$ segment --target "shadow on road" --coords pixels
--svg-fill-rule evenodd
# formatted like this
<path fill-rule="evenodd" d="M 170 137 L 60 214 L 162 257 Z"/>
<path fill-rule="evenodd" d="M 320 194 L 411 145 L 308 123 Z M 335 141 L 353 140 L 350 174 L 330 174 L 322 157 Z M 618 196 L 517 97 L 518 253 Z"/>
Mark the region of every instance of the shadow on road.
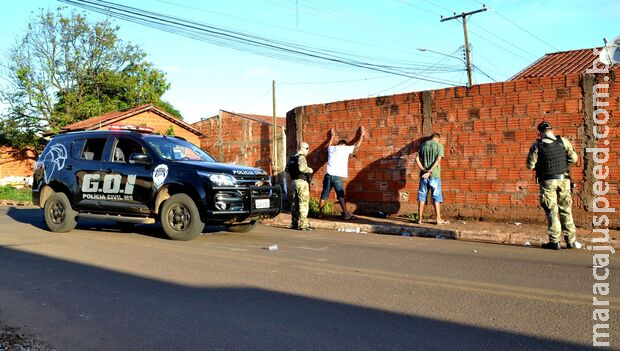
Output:
<path fill-rule="evenodd" d="M 586 347 L 561 341 L 526 336 L 508 332 L 416 316 L 395 313 L 268 290 L 239 286 L 193 286 L 181 285 L 0 247 L 0 320 L 20 316 L 20 323 L 36 320 L 36 325 L 25 326 L 60 350 L 177 350 L 456 350 L 578 350 Z M 164 269 L 166 262 L 152 262 Z M 413 294 L 409 301 L 417 303 Z"/>

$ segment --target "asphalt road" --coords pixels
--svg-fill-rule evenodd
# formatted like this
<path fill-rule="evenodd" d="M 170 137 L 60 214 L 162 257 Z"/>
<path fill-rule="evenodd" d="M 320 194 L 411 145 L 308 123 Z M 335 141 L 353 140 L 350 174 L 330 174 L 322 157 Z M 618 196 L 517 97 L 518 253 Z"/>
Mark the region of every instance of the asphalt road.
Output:
<path fill-rule="evenodd" d="M 0 207 L 0 320 L 30 332 L 61 350 L 556 350 L 588 349 L 592 344 L 592 284 L 592 251 L 583 250 L 546 251 L 541 249 L 423 238 L 324 231 L 304 232 L 261 226 L 251 233 L 235 234 L 208 227 L 205 234 L 190 242 L 167 241 L 158 226 L 140 226 L 128 234 L 114 224 L 81 222 L 76 230 L 62 234 L 47 232 L 40 208 Z M 610 339 L 613 347 L 620 347 L 620 281 L 620 260 L 610 257 Z M 278 250 L 265 249 L 276 243 Z"/>

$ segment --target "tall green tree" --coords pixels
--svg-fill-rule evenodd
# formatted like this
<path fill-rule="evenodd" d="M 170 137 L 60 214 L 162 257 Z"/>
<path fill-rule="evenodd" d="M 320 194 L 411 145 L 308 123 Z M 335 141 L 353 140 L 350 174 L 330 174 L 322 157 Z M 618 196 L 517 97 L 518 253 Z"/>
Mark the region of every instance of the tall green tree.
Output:
<path fill-rule="evenodd" d="M 7 85 L 0 90 L 0 98 L 7 108 L 0 118 L 0 140 L 15 146 L 38 148 L 37 139 L 45 131 L 57 132 L 65 125 L 111 111 L 123 109 L 146 103 L 153 103 L 181 119 L 180 112 L 160 98 L 170 86 L 163 72 L 145 60 L 146 54 L 138 46 L 125 42 L 118 37 L 119 26 L 113 26 L 109 20 L 89 22 L 83 13 L 72 12 L 68 15 L 63 14 L 62 8 L 55 11 L 43 10 L 30 21 L 26 34 L 13 45 L 7 53 L 2 75 Z"/>

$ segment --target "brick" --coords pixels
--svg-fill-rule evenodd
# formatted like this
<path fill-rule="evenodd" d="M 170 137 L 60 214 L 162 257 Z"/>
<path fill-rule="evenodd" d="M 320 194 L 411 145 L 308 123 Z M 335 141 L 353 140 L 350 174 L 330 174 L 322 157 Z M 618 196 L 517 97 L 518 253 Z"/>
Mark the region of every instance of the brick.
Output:
<path fill-rule="evenodd" d="M 525 169 L 525 157 L 536 135 L 535 127 L 541 119 L 548 119 L 562 135 L 569 137 L 579 149 L 582 142 L 583 99 L 578 75 L 567 77 L 547 77 L 510 82 L 482 84 L 468 89 L 461 87 L 430 91 L 434 97 L 432 129 L 441 133 L 446 150 L 446 158 L 442 165 L 446 201 L 457 204 L 467 204 L 473 213 L 500 218 L 505 211 L 490 213 L 482 206 L 489 205 L 500 207 L 517 206 L 538 211 L 538 189 L 533 179 L 533 172 Z M 364 120 L 369 133 L 355 159 L 350 162 L 351 177 L 347 183 L 347 189 L 356 196 L 364 197 L 366 201 L 399 201 L 398 191 L 410 191 L 409 202 L 415 203 L 418 177 L 413 158 L 420 139 L 423 118 L 420 108 L 420 92 L 379 98 L 349 100 L 343 106 L 342 112 L 338 112 L 338 104 L 330 103 L 330 111 L 322 111 L 316 107 L 304 120 L 304 137 L 315 141 L 317 145 L 325 139 L 325 131 L 334 126 L 351 140 L 359 120 Z M 609 122 L 611 149 L 620 151 L 620 127 L 617 122 Z M 326 156 L 313 158 L 318 165 L 316 188 L 312 190 L 315 197 L 320 191 L 320 177 L 324 174 Z M 611 174 L 620 174 L 620 162 L 618 152 L 612 151 L 608 164 L 611 168 Z M 373 185 L 380 181 L 387 182 L 390 194 L 371 194 Z M 582 150 L 577 150 L 580 154 L 579 167 L 573 169 L 576 181 L 583 182 Z M 609 108 L 611 115 L 615 116 L 620 100 L 611 96 Z M 612 83 L 609 88 L 620 96 L 620 83 Z M 617 181 L 612 188 L 614 196 L 619 196 Z M 404 159 L 397 161 L 393 159 L 395 154 L 403 155 Z M 486 147 L 495 144 L 494 156 Z M 287 136 L 294 140 L 294 132 L 288 131 Z M 578 209 L 579 201 L 578 196 L 574 202 Z M 260 149 L 252 146 L 248 152 Z M 474 115 L 472 109 L 478 109 Z"/>

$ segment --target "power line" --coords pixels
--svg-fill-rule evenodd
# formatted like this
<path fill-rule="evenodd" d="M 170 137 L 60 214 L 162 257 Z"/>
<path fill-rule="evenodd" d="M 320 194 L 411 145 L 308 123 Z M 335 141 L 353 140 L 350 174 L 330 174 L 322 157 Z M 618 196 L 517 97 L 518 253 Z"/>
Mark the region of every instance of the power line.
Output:
<path fill-rule="evenodd" d="M 474 71 L 477 71 L 481 73 L 485 76 L 490 79 L 494 82 L 496 82 L 496 80 L 489 75 L 477 66 L 475 65 L 473 65 L 474 69 Z"/>
<path fill-rule="evenodd" d="M 268 24 L 261 22 L 244 19 L 239 17 L 231 16 L 212 11 L 209 11 L 194 7 L 185 5 L 177 4 L 173 2 L 161 0 L 157 0 L 160 2 L 169 4 L 198 11 L 217 14 L 237 19 L 239 19 L 274 27 L 282 29 L 291 30 L 285 27 Z M 338 40 L 355 44 L 364 45 L 365 48 L 374 47 L 382 49 L 386 49 L 386 48 L 370 45 L 363 43 L 353 41 L 345 40 L 331 36 L 327 36 L 309 32 L 303 32 L 303 33 L 321 37 L 331 39 Z M 402 61 L 400 62 L 391 60 L 397 64 L 405 64 L 410 66 L 414 70 L 425 69 L 426 65 L 422 64 L 420 65 L 416 64 L 412 66 L 410 61 Z M 351 53 L 344 53 L 345 55 L 350 56 L 356 56 L 363 59 L 370 59 L 370 57 L 362 55 Z M 414 53 L 406 51 L 399 51 L 410 55 L 419 55 L 418 53 Z M 383 61 L 385 62 L 390 61 L 389 59 L 381 58 L 375 58 L 373 59 Z M 454 68 L 450 67 L 446 67 L 446 71 L 454 70 Z M 332 52 L 337 52 L 335 51 L 326 50 Z"/>
<path fill-rule="evenodd" d="M 492 67 L 495 72 L 501 75 L 508 76 L 508 74 L 501 69 L 490 60 L 488 59 L 478 51 L 475 55 L 481 58 L 488 64 Z"/>
<path fill-rule="evenodd" d="M 421 0 L 423 1 L 430 4 L 435 6 L 444 10 L 450 11 L 454 11 L 451 9 L 447 8 L 444 6 L 438 4 L 432 1 L 428 0 Z"/>
<path fill-rule="evenodd" d="M 245 112 L 249 107 L 251 107 L 263 99 L 272 89 L 270 86 L 264 93 L 264 94 L 259 97 L 259 98 L 247 105 L 241 109 L 241 112 Z"/>
<path fill-rule="evenodd" d="M 424 76 L 414 73 L 429 66 L 414 64 L 407 66 L 386 65 L 351 59 L 340 53 L 333 50 L 323 50 L 283 41 L 275 40 L 237 31 L 227 30 L 227 29 L 135 8 L 106 1 L 80 0 L 59 0 L 59 1 L 104 14 L 172 33 L 200 40 L 221 46 L 274 58 L 285 60 L 303 61 L 316 64 L 320 63 L 339 64 L 433 82 L 443 84 L 450 84 L 432 77 Z"/>
<path fill-rule="evenodd" d="M 525 57 L 509 49 L 508 49 L 501 45 L 491 40 L 474 30 L 469 29 L 469 33 L 470 32 L 477 37 L 500 49 L 506 52 L 511 54 L 516 57 L 528 62 L 531 62 L 531 59 Z M 461 21 L 457 20 L 458 23 L 462 23 Z"/>
<path fill-rule="evenodd" d="M 407 79 L 402 82 L 390 87 L 370 95 L 368 96 L 373 96 L 378 95 L 387 91 L 391 90 L 404 84 L 410 81 L 411 81 L 411 79 Z M 445 55 L 441 60 L 437 61 L 434 65 L 438 65 L 445 61 L 446 61 L 451 57 L 455 58 L 454 57 L 453 55 L 458 52 L 460 48 L 451 53 L 450 55 Z M 409 85 L 405 88 L 409 88 L 414 85 L 415 85 L 415 83 L 410 85 Z"/>
<path fill-rule="evenodd" d="M 380 94 L 393 89 L 397 87 L 401 86 L 406 83 L 411 81 L 413 79 L 407 79 L 397 84 L 382 90 L 368 95 L 371 96 L 377 96 Z M 443 61 L 447 60 L 447 58 L 444 58 L 437 62 L 440 63 Z M 408 87 L 412 86 L 413 85 L 409 85 Z"/>
<path fill-rule="evenodd" d="M 403 0 L 397 0 L 400 2 L 404 4 L 417 9 L 434 15 L 441 16 L 441 14 L 415 5 Z"/>
<path fill-rule="evenodd" d="M 339 23 L 343 20 L 348 21 L 356 25 L 354 28 L 358 30 L 360 29 L 364 30 L 370 26 L 383 32 L 399 36 L 409 41 L 411 40 L 411 33 L 387 25 L 383 22 L 379 22 L 365 16 L 361 18 L 350 11 L 340 9 L 332 6 L 334 4 L 333 0 L 328 2 L 316 0 L 305 0 L 304 3 L 309 3 L 314 5 L 314 7 L 306 5 L 306 7 L 313 9 L 319 13 L 323 13 L 338 18 Z M 377 31 L 365 30 L 374 34 Z"/>
<path fill-rule="evenodd" d="M 305 13 L 311 16 L 336 22 L 340 25 L 344 25 L 359 31 L 362 31 L 374 35 L 378 33 L 384 33 L 393 37 L 401 38 L 405 39 L 407 43 L 410 43 L 418 38 L 425 35 L 418 30 L 418 34 L 422 35 L 417 37 L 412 37 L 410 32 L 386 25 L 384 21 L 378 21 L 366 16 L 360 17 L 354 13 L 334 6 L 334 2 L 328 2 L 316 0 L 305 0 L 300 6 L 306 9 Z M 282 7 L 287 8 L 292 11 L 292 8 L 278 3 L 274 0 L 264 0 Z M 435 33 L 426 33 L 428 37 Z M 407 53 L 410 55 L 417 55 L 417 53 Z"/>
<path fill-rule="evenodd" d="M 551 44 L 545 41 L 539 37 L 529 31 L 518 24 L 514 22 L 505 16 L 501 14 L 496 10 L 494 8 L 490 8 L 490 10 L 505 20 L 534 38 L 544 44 L 552 48 L 556 51 L 559 51 L 559 49 L 555 47 Z M 483 4 L 480 0 L 474 0 L 477 2 L 481 4 Z"/>
<path fill-rule="evenodd" d="M 327 84 L 342 83 L 346 83 L 364 81 L 379 79 L 390 78 L 393 76 L 380 76 L 378 77 L 374 77 L 358 79 L 343 80 L 329 81 L 325 81 L 303 82 L 280 82 L 279 85 L 316 85 Z"/>
<path fill-rule="evenodd" d="M 512 42 L 510 42 L 490 31 L 486 29 L 482 26 L 478 25 L 470 19 L 469 23 L 475 26 L 494 37 L 515 48 L 533 57 L 537 57 L 539 55 L 536 55 L 516 45 Z"/>

